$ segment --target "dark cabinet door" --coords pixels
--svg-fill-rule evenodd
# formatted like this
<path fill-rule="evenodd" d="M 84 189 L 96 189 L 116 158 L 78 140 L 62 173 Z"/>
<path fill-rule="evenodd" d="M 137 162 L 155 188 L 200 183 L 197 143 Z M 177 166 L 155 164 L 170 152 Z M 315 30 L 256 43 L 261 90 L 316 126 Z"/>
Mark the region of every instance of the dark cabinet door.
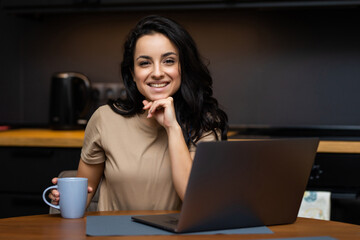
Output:
<path fill-rule="evenodd" d="M 49 208 L 42 200 L 42 193 L 45 188 L 52 185 L 51 179 L 57 176 L 61 171 L 68 170 L 73 170 L 77 169 L 80 156 L 80 148 L 45 148 L 23 147 L 0 147 L 0 157 L 1 170 L 0 179 L 0 218 L 14 216 L 48 213 Z"/>
<path fill-rule="evenodd" d="M 0 193 L 0 218 L 14 217 L 19 216 L 35 215 L 42 214 L 48 214 L 50 209 L 48 205 L 43 202 L 41 194 L 17 193 Z"/>

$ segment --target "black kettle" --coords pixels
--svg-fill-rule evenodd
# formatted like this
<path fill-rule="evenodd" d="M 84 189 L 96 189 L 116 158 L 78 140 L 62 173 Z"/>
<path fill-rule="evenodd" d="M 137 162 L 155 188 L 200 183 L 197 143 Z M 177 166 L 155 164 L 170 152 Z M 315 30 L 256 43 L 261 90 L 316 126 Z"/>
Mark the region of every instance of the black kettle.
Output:
<path fill-rule="evenodd" d="M 75 72 L 58 72 L 52 76 L 50 96 L 50 128 L 57 130 L 67 130 L 80 129 L 86 126 L 91 105 L 91 87 L 89 79 L 83 74 Z"/>

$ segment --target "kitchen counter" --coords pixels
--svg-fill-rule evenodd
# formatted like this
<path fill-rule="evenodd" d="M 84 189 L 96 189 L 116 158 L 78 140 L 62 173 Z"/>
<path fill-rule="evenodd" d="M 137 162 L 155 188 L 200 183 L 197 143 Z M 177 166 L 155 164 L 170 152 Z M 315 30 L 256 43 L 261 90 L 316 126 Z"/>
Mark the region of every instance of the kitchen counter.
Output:
<path fill-rule="evenodd" d="M 73 147 L 75 148 L 82 147 L 84 135 L 84 130 L 61 130 L 39 129 L 14 129 L 12 130 L 0 131 L 0 146 L 11 146 L 34 147 Z M 318 152 L 323 153 L 360 153 L 360 141 L 349 141 L 321 140 L 318 148 Z M 233 135 L 234 133 L 230 131 L 229 136 Z M 228 139 L 231 140 L 242 140 L 240 139 Z"/>
<path fill-rule="evenodd" d="M 360 152 L 360 141 L 346 140 L 320 140 L 317 152 L 320 153 L 342 153 L 355 154 L 359 154 Z M 236 131 L 230 131 L 228 134 L 229 138 L 229 142 L 230 141 L 249 140 L 249 138 L 236 137 L 237 133 Z"/>
<path fill-rule="evenodd" d="M 0 131 L 0 146 L 10 146 L 33 147 L 73 147 L 75 148 L 82 147 L 84 135 L 84 130 L 62 130 L 38 129 L 14 129 L 12 130 Z"/>
<path fill-rule="evenodd" d="M 324 140 L 320 140 L 317 152 L 322 153 L 340 153 L 359 154 L 360 152 L 360 141 L 336 141 Z"/>
<path fill-rule="evenodd" d="M 360 152 L 360 141 L 343 141 L 325 140 L 320 140 L 319 145 L 317 151 L 319 153 L 336 153 L 355 154 L 359 154 Z"/>

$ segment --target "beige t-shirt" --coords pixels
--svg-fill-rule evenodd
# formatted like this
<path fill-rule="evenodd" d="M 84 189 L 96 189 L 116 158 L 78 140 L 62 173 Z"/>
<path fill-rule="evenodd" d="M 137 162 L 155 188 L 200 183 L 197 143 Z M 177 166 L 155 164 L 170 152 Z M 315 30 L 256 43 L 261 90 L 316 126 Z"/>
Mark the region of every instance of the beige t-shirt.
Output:
<path fill-rule="evenodd" d="M 146 115 L 127 118 L 114 112 L 109 106 L 106 105 L 99 108 L 93 115 L 88 123 L 85 133 L 84 143 L 81 154 L 81 159 L 88 164 L 96 164 L 105 162 L 104 176 L 101 183 L 98 207 L 98 211 L 127 210 L 172 210 L 180 208 L 181 202 L 173 186 L 170 161 L 168 150 L 168 140 L 166 132 L 164 128 L 160 126 L 156 127 L 150 127 L 144 123 Z M 215 140 L 215 135 L 208 135 L 200 141 L 208 141 Z M 190 149 L 195 152 L 195 147 Z"/>

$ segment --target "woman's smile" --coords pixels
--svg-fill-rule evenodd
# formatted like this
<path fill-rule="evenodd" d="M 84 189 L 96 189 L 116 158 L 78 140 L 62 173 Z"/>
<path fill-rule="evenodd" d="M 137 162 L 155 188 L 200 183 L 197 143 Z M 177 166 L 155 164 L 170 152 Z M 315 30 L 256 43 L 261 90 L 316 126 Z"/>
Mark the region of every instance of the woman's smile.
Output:
<path fill-rule="evenodd" d="M 169 84 L 168 82 L 163 82 L 165 83 L 153 83 L 147 84 L 151 87 L 156 88 L 163 88 Z"/>

